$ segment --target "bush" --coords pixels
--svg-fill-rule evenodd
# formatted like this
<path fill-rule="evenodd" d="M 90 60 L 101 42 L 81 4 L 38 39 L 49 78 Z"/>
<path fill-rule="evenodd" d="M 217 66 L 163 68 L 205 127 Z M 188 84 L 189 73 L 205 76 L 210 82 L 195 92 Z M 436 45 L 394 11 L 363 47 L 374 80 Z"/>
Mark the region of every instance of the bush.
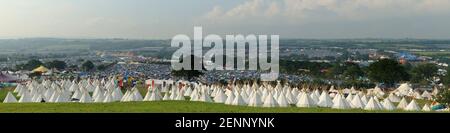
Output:
<path fill-rule="evenodd" d="M 448 89 L 444 89 L 443 92 L 439 93 L 436 98 L 437 102 L 441 103 L 442 104 L 448 105 L 450 102 L 450 91 Z"/>

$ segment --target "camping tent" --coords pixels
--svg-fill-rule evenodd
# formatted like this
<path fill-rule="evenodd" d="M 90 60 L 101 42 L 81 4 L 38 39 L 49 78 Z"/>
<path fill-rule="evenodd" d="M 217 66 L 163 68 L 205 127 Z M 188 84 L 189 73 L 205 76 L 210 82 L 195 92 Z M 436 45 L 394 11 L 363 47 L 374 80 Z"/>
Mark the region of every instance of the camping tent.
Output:
<path fill-rule="evenodd" d="M 47 67 L 41 66 L 37 68 L 36 68 L 33 70 L 31 71 L 34 72 L 45 73 L 49 71 L 49 69 L 45 68 Z"/>
<path fill-rule="evenodd" d="M 412 88 L 408 83 L 404 83 L 400 85 L 395 91 L 397 94 L 398 95 L 403 96 L 407 95 L 414 90 Z"/>
<path fill-rule="evenodd" d="M 19 79 L 11 75 L 2 73 L 1 71 L 0 74 L 0 82 L 13 82 L 18 80 Z"/>

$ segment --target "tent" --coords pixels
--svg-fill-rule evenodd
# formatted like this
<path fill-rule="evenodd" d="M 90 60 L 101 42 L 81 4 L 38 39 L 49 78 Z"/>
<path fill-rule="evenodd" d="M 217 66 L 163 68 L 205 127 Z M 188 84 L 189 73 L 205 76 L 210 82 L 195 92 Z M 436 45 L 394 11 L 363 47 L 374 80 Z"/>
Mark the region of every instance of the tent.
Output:
<path fill-rule="evenodd" d="M 215 103 L 225 103 L 225 100 L 226 102 L 227 96 L 225 94 L 222 90 L 218 90 L 214 98 L 213 99 Z"/>
<path fill-rule="evenodd" d="M 45 73 L 49 71 L 49 69 L 43 66 L 40 66 L 40 67 L 33 69 L 32 72 L 34 72 Z"/>
<path fill-rule="evenodd" d="M 429 105 L 427 104 L 425 104 L 422 109 L 422 111 L 431 111 L 431 109 Z"/>
<path fill-rule="evenodd" d="M 278 105 L 277 101 L 275 100 L 272 94 L 273 93 L 268 92 L 268 94 L 265 98 L 264 100 L 263 107 L 277 107 Z"/>
<path fill-rule="evenodd" d="M 378 105 L 380 105 L 376 99 L 375 101 L 373 97 L 372 96 L 369 100 L 369 101 L 365 107 L 364 106 L 364 110 L 380 110 L 383 108 Z"/>
<path fill-rule="evenodd" d="M 384 99 L 383 103 L 382 104 L 385 110 L 395 110 L 396 108 L 391 102 L 389 99 Z"/>
<path fill-rule="evenodd" d="M 305 92 L 304 92 L 298 101 L 296 105 L 298 107 L 316 107 L 317 105 L 313 99 Z"/>
<path fill-rule="evenodd" d="M 234 96 L 233 103 L 232 101 L 231 105 L 247 105 L 247 103 L 245 103 L 245 101 L 241 94 L 237 94 L 235 98 Z"/>
<path fill-rule="evenodd" d="M 428 99 L 431 99 L 432 97 L 433 96 L 429 93 L 427 93 L 429 92 L 425 90 L 422 94 L 421 97 Z"/>
<path fill-rule="evenodd" d="M 387 99 L 388 99 L 392 102 L 400 102 L 401 99 L 399 99 L 401 98 L 395 95 L 393 94 L 395 93 L 390 93 Z"/>
<path fill-rule="evenodd" d="M 404 110 L 411 111 L 420 111 L 421 110 L 417 103 L 416 104 L 415 100 L 412 100 L 407 106 Z"/>
<path fill-rule="evenodd" d="M 19 79 L 11 75 L 2 73 L 1 71 L 0 74 L 0 82 L 14 82 L 18 80 Z"/>
<path fill-rule="evenodd" d="M 407 83 L 404 83 L 400 85 L 395 91 L 398 95 L 402 96 L 409 95 L 409 93 L 413 91 L 412 87 Z"/>
<path fill-rule="evenodd" d="M 348 109 L 352 107 L 350 107 L 350 103 L 348 103 L 346 99 L 342 98 L 342 97 L 341 95 L 337 95 L 337 97 L 336 102 L 332 102 L 334 103 L 332 107 L 334 109 Z"/>
<path fill-rule="evenodd" d="M 285 93 L 282 92 L 278 97 L 277 100 L 277 104 L 278 102 L 279 107 L 289 107 L 288 99 L 286 98 Z"/>
<path fill-rule="evenodd" d="M 174 100 L 182 101 L 186 100 L 184 97 L 184 91 L 180 91 L 177 96 L 177 98 L 176 96 Z"/>
<path fill-rule="evenodd" d="M 400 102 L 397 106 L 398 109 L 403 109 L 407 107 L 408 105 L 408 104 L 405 98 L 403 97 Z"/>
<path fill-rule="evenodd" d="M 327 91 L 322 91 L 322 93 L 320 97 L 319 98 L 318 106 L 323 107 L 332 107 L 333 105 L 333 104 L 332 100 Z"/>
<path fill-rule="evenodd" d="M 255 92 L 251 94 L 249 101 L 248 106 L 257 107 L 262 106 L 263 104 L 261 98 L 261 97 L 255 90 Z"/>
<path fill-rule="evenodd" d="M 16 103 L 17 101 L 17 99 L 13 96 L 11 92 L 8 92 L 6 97 L 3 102 L 4 103 Z"/>
<path fill-rule="evenodd" d="M 230 105 L 232 104 L 234 99 L 235 99 L 235 97 L 234 93 L 230 92 L 229 95 L 228 94 L 226 101 L 225 99 L 225 104 Z"/>
<path fill-rule="evenodd" d="M 360 95 L 355 95 L 355 97 L 350 101 L 351 103 L 351 107 L 353 108 L 357 108 L 364 109 L 365 105 L 365 104 L 361 99 L 359 96 Z"/>

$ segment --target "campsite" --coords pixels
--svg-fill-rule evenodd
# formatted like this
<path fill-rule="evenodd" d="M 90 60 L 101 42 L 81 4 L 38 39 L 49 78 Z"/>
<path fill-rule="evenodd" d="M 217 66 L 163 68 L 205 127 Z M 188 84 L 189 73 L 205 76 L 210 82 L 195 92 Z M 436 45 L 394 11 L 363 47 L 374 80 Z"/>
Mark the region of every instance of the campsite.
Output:
<path fill-rule="evenodd" d="M 82 113 L 119 112 L 152 112 L 185 113 L 219 112 L 228 113 L 330 113 L 334 112 L 351 113 L 378 112 L 382 113 L 403 112 L 417 113 L 420 112 L 440 112 L 446 110 L 432 111 L 432 104 L 431 97 L 437 93 L 437 89 L 432 92 L 425 91 L 421 93 L 415 91 L 406 83 L 401 85 L 393 91 L 388 93 L 383 91 L 378 87 L 364 91 L 361 91 L 354 88 L 337 90 L 332 86 L 326 89 L 304 89 L 292 88 L 288 85 L 282 85 L 279 81 L 275 86 L 265 83 L 261 84 L 253 83 L 253 85 L 245 84 L 232 86 L 232 89 L 217 85 L 204 85 L 200 83 L 192 83 L 184 81 L 165 81 L 167 85 L 161 84 L 155 85 L 153 80 L 153 85 L 143 86 L 138 86 L 128 89 L 120 89 L 115 83 L 114 78 L 108 79 L 84 79 L 79 82 L 67 80 L 54 81 L 46 80 L 42 82 L 34 81 L 30 81 L 25 84 L 19 84 L 15 87 L 10 87 L 0 90 L 0 100 L 4 101 L 0 105 L 0 112 L 58 112 Z"/>

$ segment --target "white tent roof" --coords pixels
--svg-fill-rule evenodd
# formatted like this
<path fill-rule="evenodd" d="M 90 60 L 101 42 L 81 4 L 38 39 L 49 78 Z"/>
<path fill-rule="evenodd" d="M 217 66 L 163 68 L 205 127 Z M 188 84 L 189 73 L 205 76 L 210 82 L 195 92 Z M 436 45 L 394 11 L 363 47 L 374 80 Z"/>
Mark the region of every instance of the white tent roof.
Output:
<path fill-rule="evenodd" d="M 275 100 L 272 94 L 272 93 L 269 92 L 264 100 L 263 105 L 263 107 L 277 107 L 278 105 L 277 101 Z"/>
<path fill-rule="evenodd" d="M 364 109 L 365 105 L 365 104 L 361 99 L 359 96 L 360 95 L 355 95 L 351 102 L 351 107 L 353 108 L 357 108 Z"/>
<path fill-rule="evenodd" d="M 425 104 L 422 109 L 422 111 L 431 111 L 431 109 L 429 105 L 427 104 Z"/>
<path fill-rule="evenodd" d="M 332 107 L 333 105 L 333 103 L 331 97 L 329 96 L 327 91 L 323 91 L 320 97 L 319 98 L 318 106 L 323 107 Z"/>
<path fill-rule="evenodd" d="M 306 93 L 302 93 L 301 96 L 296 105 L 298 107 L 316 107 L 317 105 L 315 101 L 305 92 Z"/>
<path fill-rule="evenodd" d="M 418 105 L 414 99 L 407 105 L 407 107 L 403 110 L 412 111 L 420 111 L 421 109 Z"/>
<path fill-rule="evenodd" d="M 277 100 L 277 104 L 278 102 L 279 107 L 289 107 L 289 104 L 287 99 L 285 93 L 282 92 L 278 97 Z"/>
<path fill-rule="evenodd" d="M 4 103 L 16 103 L 17 101 L 17 99 L 13 96 L 11 92 L 8 92 L 6 97 L 3 102 Z"/>
<path fill-rule="evenodd" d="M 337 109 L 347 109 L 351 108 L 349 103 L 344 98 L 343 99 L 341 95 L 337 95 L 337 97 L 336 102 L 332 102 L 334 103 L 332 107 L 332 108 Z"/>
<path fill-rule="evenodd" d="M 261 96 L 255 91 L 250 97 L 249 101 L 248 106 L 257 107 L 259 107 L 263 105 L 263 103 L 261 99 Z"/>
<path fill-rule="evenodd" d="M 225 103 L 225 102 L 227 98 L 227 97 L 223 91 L 222 90 L 218 90 L 213 100 L 214 100 L 215 103 Z"/>
<path fill-rule="evenodd" d="M 235 97 L 234 93 L 229 93 L 229 95 L 228 95 L 226 100 L 225 103 L 226 104 L 231 105 L 233 102 L 235 98 Z"/>
<path fill-rule="evenodd" d="M 376 99 L 375 101 L 373 97 L 371 97 L 368 102 L 366 106 L 365 105 L 364 110 L 380 110 L 383 108 L 378 105 L 380 105 Z"/>
<path fill-rule="evenodd" d="M 398 94 L 402 96 L 407 95 L 414 90 L 412 88 L 408 83 L 404 83 L 400 85 L 395 91 L 399 93 Z"/>
<path fill-rule="evenodd" d="M 394 93 L 390 93 L 388 97 L 388 99 L 392 102 L 400 102 L 401 98 L 400 100 L 400 97 L 396 96 Z"/>
<path fill-rule="evenodd" d="M 396 108 L 391 102 L 389 99 L 384 99 L 382 104 L 385 111 L 386 110 L 395 110 Z"/>
<path fill-rule="evenodd" d="M 405 98 L 403 97 L 397 106 L 398 109 L 405 109 L 408 105 L 408 104 Z"/>
<path fill-rule="evenodd" d="M 87 91 L 83 92 L 83 93 L 80 99 L 79 100 L 80 103 L 88 103 L 92 102 L 92 98 L 91 97 Z"/>

